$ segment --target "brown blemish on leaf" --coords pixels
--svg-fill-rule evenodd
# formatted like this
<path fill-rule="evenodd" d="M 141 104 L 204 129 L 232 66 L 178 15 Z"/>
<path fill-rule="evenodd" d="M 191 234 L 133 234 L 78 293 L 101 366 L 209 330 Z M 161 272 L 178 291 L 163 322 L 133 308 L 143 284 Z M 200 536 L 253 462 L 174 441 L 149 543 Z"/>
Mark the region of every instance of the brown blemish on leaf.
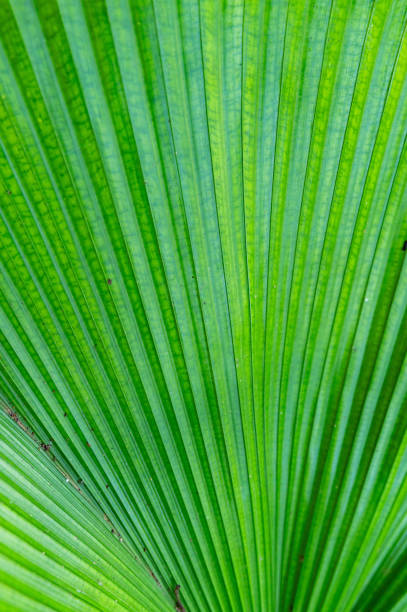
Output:
<path fill-rule="evenodd" d="M 178 612 L 186 612 L 186 611 L 182 604 L 180 600 L 180 590 L 181 586 L 180 585 L 176 585 L 174 589 L 174 591 L 176 602 L 176 610 L 178 610 Z"/>

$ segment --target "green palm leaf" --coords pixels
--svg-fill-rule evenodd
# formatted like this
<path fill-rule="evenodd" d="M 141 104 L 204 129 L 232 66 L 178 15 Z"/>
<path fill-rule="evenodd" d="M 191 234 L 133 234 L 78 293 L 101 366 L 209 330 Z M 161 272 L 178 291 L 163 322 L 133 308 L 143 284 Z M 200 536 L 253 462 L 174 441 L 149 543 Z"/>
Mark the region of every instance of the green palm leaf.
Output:
<path fill-rule="evenodd" d="M 1 531 L 0 610 L 136 610 L 345 612 L 402 611 L 407 607 L 407 196 L 407 5 L 405 0 L 225 0 L 0 0 L 0 259 Z"/>
<path fill-rule="evenodd" d="M 53 463 L 49 461 L 50 451 L 39 453 L 38 448 L 22 431 L 16 431 L 12 423 L 4 413 L 0 415 L 1 465 L 1 509 L 0 530 L 2 535 L 0 551 L 1 565 L 1 578 L 0 603 L 1 609 L 26 610 L 84 610 L 105 609 L 172 610 L 171 600 L 148 575 L 146 568 L 133 555 L 109 521 L 107 516 L 102 514 L 92 501 L 83 494 L 81 487 Z"/>

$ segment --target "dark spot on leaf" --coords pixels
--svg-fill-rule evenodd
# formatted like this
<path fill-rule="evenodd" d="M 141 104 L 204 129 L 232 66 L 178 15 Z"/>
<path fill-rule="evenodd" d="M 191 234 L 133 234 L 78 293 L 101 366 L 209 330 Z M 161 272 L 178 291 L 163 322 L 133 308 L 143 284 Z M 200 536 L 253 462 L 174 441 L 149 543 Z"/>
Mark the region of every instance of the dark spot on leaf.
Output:
<path fill-rule="evenodd" d="M 407 251 L 407 240 L 405 241 L 404 241 L 402 249 L 403 251 Z"/>
<path fill-rule="evenodd" d="M 299 559 L 300 563 L 303 563 L 304 561 L 304 555 L 300 555 Z"/>
<path fill-rule="evenodd" d="M 63 415 L 65 417 L 67 417 L 67 413 L 65 411 Z"/>
<path fill-rule="evenodd" d="M 107 282 L 110 286 L 112 283 L 112 279 L 108 278 L 107 281 Z"/>
<path fill-rule="evenodd" d="M 91 444 L 88 442 L 86 442 L 87 446 L 90 447 L 91 447 Z"/>
<path fill-rule="evenodd" d="M 176 602 L 176 610 L 179 612 L 186 612 L 185 609 L 181 603 L 180 598 L 180 593 L 179 595 L 180 589 L 180 585 L 176 585 L 174 589 L 174 591 Z"/>
<path fill-rule="evenodd" d="M 109 484 L 106 484 L 106 488 L 109 488 Z"/>
<path fill-rule="evenodd" d="M 12 195 L 12 191 L 11 190 L 7 190 L 7 194 L 10 195 Z"/>

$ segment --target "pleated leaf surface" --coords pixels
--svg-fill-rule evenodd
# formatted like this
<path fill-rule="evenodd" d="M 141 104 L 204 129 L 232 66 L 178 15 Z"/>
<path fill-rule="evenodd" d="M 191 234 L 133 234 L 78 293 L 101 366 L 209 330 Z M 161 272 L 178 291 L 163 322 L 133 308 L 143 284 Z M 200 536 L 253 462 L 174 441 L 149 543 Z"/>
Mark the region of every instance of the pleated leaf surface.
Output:
<path fill-rule="evenodd" d="M 404 612 L 407 602 L 407 2 L 399 0 L 0 0 L 0 391 L 1 529 L 0 610 L 127 610 L 209 612 Z"/>

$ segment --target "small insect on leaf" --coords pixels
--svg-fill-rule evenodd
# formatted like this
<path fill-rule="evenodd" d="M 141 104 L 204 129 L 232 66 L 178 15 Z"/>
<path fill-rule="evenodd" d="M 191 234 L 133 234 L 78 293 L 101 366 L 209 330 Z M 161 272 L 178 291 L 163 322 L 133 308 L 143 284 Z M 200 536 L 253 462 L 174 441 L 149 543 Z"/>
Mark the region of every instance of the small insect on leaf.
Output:
<path fill-rule="evenodd" d="M 402 249 L 403 251 L 407 251 L 407 240 L 405 240 L 403 244 Z"/>
<path fill-rule="evenodd" d="M 111 285 L 112 283 L 112 279 L 108 278 L 107 281 L 108 285 Z"/>

